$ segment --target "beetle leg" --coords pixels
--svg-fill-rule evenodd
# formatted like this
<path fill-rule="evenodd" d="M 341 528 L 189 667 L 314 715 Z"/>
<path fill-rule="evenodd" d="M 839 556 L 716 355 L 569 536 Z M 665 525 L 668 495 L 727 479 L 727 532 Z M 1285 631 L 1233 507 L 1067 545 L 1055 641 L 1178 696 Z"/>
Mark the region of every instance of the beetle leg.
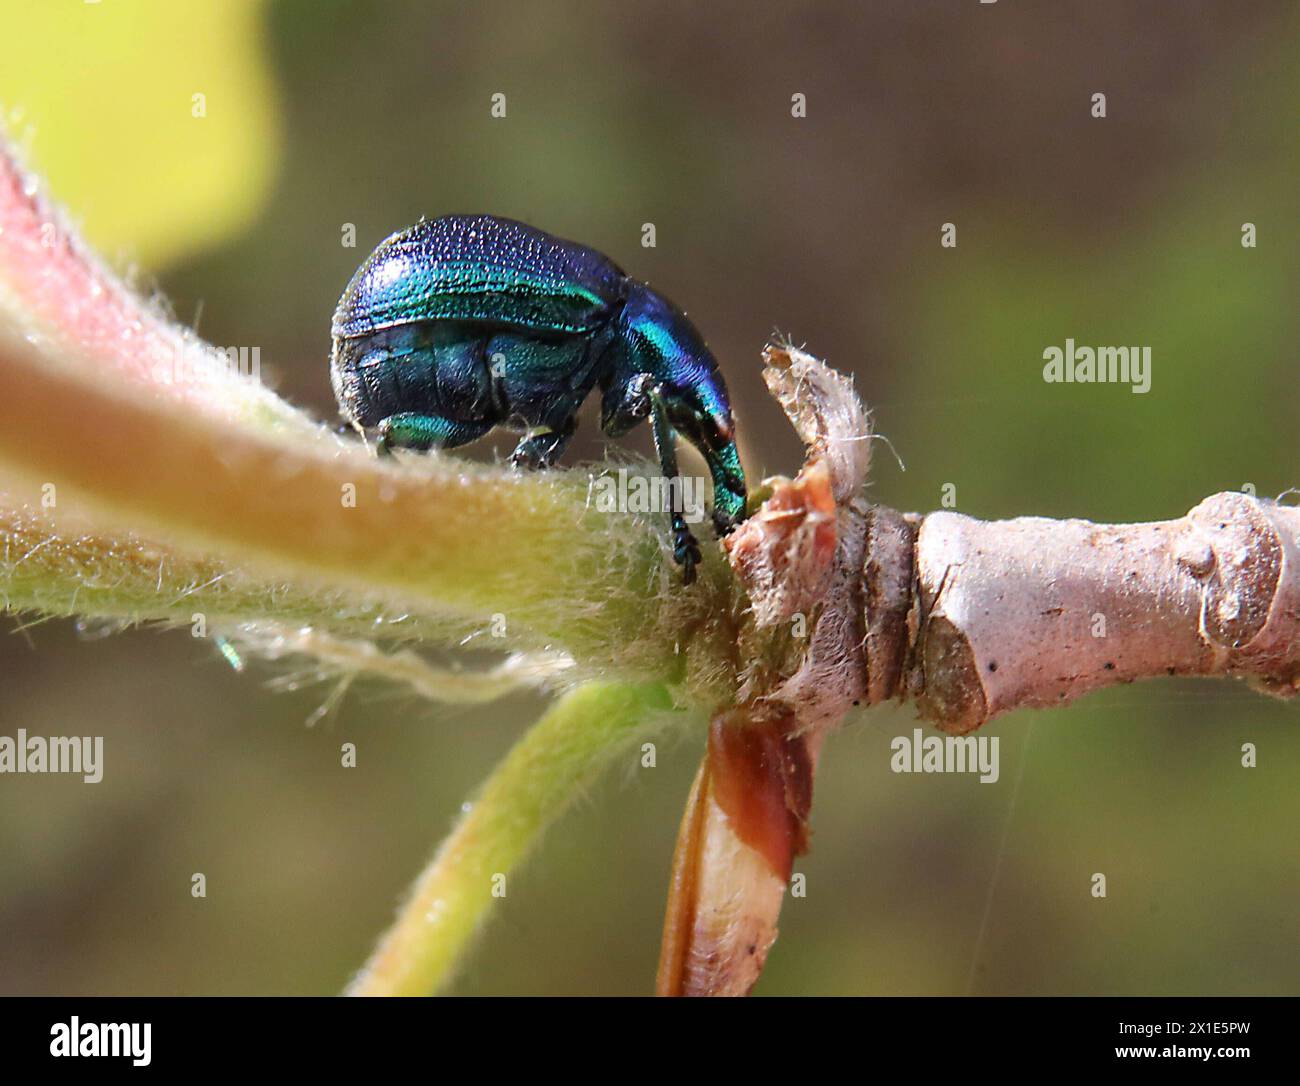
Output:
<path fill-rule="evenodd" d="M 432 448 L 449 448 L 465 444 L 487 433 L 494 424 L 490 422 L 467 422 L 448 419 L 440 416 L 411 413 L 398 413 L 383 419 L 378 426 L 377 454 L 381 456 L 389 456 L 394 448 L 408 448 L 422 451 Z"/>
<path fill-rule="evenodd" d="M 695 567 L 701 560 L 700 548 L 683 515 L 680 498 L 680 480 L 675 447 L 675 432 L 669 420 L 667 406 L 658 385 L 643 389 L 649 401 L 653 437 L 663 476 L 668 483 L 672 497 L 670 518 L 673 537 L 673 558 L 683 569 L 683 582 L 689 584 L 695 580 Z"/>
<path fill-rule="evenodd" d="M 517 467 L 529 469 L 549 468 L 562 453 L 575 432 L 576 422 L 574 415 L 570 415 L 555 428 L 529 435 L 519 442 L 511 457 L 511 462 Z"/>

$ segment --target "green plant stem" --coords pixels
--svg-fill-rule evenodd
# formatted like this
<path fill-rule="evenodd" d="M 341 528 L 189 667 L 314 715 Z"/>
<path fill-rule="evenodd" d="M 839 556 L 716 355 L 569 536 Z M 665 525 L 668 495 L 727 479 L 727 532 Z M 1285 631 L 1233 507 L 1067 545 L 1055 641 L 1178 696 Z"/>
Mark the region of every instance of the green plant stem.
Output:
<path fill-rule="evenodd" d="M 55 526 L 65 516 L 91 526 L 111 546 L 114 533 L 134 531 L 281 583 L 346 591 L 356 599 L 385 599 L 401 611 L 450 616 L 482 626 L 499 613 L 513 648 L 561 647 L 577 658 L 642 679 L 666 677 L 681 668 L 680 648 L 729 602 L 729 574 L 718 551 L 710 555 L 697 584 L 687 589 L 665 555 L 663 519 L 588 508 L 586 472 L 520 474 L 433 455 L 399 465 L 379 462 L 356 443 L 344 443 L 320 429 L 312 437 L 268 433 L 249 426 L 179 412 L 168 402 L 123 395 L 8 334 L 0 321 L 0 464 L 17 486 L 24 482 L 26 509 L 38 505 L 46 486 L 56 485 Z M 697 639 L 715 655 L 720 638 Z M 28 602 L 16 591 L 9 593 L 19 607 Z"/>
<path fill-rule="evenodd" d="M 542 834 L 622 750 L 661 723 L 670 705 L 663 686 L 592 682 L 566 693 L 520 740 L 493 773 L 418 881 L 394 924 L 348 990 L 348 995 L 426 995 L 446 985 L 483 915 L 509 891 L 508 876 Z"/>

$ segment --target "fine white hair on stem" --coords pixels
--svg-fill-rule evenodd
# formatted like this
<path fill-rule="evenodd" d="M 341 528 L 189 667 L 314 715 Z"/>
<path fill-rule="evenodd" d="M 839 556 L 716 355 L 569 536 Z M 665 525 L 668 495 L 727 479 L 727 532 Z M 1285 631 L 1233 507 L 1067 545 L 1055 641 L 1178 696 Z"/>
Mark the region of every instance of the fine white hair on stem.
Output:
<path fill-rule="evenodd" d="M 434 665 L 409 647 L 387 652 L 371 641 L 340 637 L 307 626 L 293 627 L 271 621 L 247 622 L 221 634 L 241 653 L 274 662 L 300 666 L 293 676 L 274 680 L 282 685 L 287 682 L 380 679 L 405 688 L 421 698 L 436 702 L 465 705 L 487 703 L 524 687 L 546 687 L 559 679 L 575 665 L 571 658 L 561 653 L 512 653 L 494 667 L 478 670 Z"/>

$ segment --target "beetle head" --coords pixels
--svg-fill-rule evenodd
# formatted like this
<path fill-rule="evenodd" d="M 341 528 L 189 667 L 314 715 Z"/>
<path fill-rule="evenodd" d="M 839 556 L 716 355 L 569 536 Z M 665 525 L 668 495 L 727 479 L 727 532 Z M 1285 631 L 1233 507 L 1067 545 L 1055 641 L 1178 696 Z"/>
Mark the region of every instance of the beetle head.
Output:
<path fill-rule="evenodd" d="M 734 427 L 727 391 L 714 357 L 687 316 L 651 288 L 639 284 L 631 290 L 615 328 L 603 385 L 602 428 L 612 436 L 619 436 L 650 415 L 648 388 L 656 385 L 663 397 L 672 427 L 698 449 L 709 465 L 715 488 L 714 526 L 724 533 L 743 516 L 746 488 L 734 440 Z"/>

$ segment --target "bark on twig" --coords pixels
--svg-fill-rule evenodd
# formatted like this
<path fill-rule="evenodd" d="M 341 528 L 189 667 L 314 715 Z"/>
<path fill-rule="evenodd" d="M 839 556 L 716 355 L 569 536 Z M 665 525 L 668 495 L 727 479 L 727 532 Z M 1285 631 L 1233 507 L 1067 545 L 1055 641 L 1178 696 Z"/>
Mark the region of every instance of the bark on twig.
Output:
<path fill-rule="evenodd" d="M 910 671 L 896 695 L 917 697 L 923 715 L 945 732 L 964 733 L 1013 708 L 1059 705 L 1097 688 L 1162 675 L 1237 676 L 1279 696 L 1293 696 L 1300 688 L 1300 509 L 1230 491 L 1210 496 L 1179 520 L 1131 525 L 1100 525 L 1085 521 L 1030 518 L 985 522 L 950 512 L 933 513 L 920 520 L 914 553 L 917 593 L 914 605 Z M 878 537 L 876 562 L 886 562 L 893 542 Z"/>

